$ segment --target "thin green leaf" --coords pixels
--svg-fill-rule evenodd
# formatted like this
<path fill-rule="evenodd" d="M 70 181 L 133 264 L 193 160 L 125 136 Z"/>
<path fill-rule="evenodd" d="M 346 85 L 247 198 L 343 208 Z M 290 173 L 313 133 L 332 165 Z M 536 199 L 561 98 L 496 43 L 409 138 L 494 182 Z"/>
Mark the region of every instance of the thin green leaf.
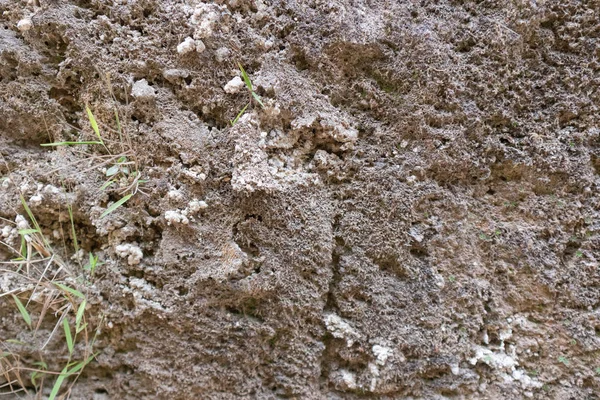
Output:
<path fill-rule="evenodd" d="M 107 168 L 106 175 L 108 177 L 110 177 L 117 174 L 118 173 L 120 169 L 119 165 L 113 165 L 113 166 L 108 169 Z"/>
<path fill-rule="evenodd" d="M 38 371 L 34 371 L 31 376 L 31 383 L 37 388 L 38 386 L 37 381 L 37 377 L 45 375 L 45 373 Z"/>
<path fill-rule="evenodd" d="M 103 144 L 103 140 L 102 140 L 96 120 L 92 112 L 88 106 L 86 106 L 86 110 L 88 117 L 89 120 L 93 130 L 101 143 L 99 144 Z"/>
<path fill-rule="evenodd" d="M 253 91 L 252 83 L 248 75 L 242 66 L 238 61 L 238 65 L 242 75 L 242 77 L 249 91 Z"/>
<path fill-rule="evenodd" d="M 76 328 L 78 329 L 82 319 L 85 309 L 87 303 L 85 299 L 80 303 L 76 316 Z"/>
<path fill-rule="evenodd" d="M 73 242 L 75 252 L 79 252 L 79 248 L 77 236 L 75 227 L 73 215 L 72 208 L 70 204 L 68 204 L 67 207 L 70 219 L 71 224 L 71 228 L 73 240 L 74 244 Z"/>
<path fill-rule="evenodd" d="M 253 91 L 252 90 L 252 95 L 261 106 L 263 108 L 265 108 L 265 106 L 261 99 L 259 95 Z"/>
<path fill-rule="evenodd" d="M 116 183 L 111 179 L 106 182 L 101 186 L 100 191 L 103 191 L 104 190 L 114 183 Z"/>
<path fill-rule="evenodd" d="M 23 196 L 24 195 L 20 195 L 20 199 L 23 206 L 31 221 L 36 229 L 41 233 L 41 229 L 38 223 L 31 210 L 27 204 Z M 47 243 L 45 239 L 44 237 L 44 241 Z"/>
<path fill-rule="evenodd" d="M 49 396 L 48 400 L 54 400 L 56 397 L 61 387 L 63 382 L 67 377 L 66 373 L 67 369 L 67 367 L 65 367 L 60 374 L 57 379 Z"/>
<path fill-rule="evenodd" d="M 69 287 L 57 282 L 53 282 L 54 284 L 55 285 L 65 292 L 67 292 L 72 294 L 75 296 L 85 300 L 85 298 L 84 294 L 75 289 Z"/>
<path fill-rule="evenodd" d="M 12 296 L 22 317 L 28 326 L 31 328 L 31 323 L 32 323 L 30 315 L 23 304 L 22 303 L 17 296 L 13 295 Z"/>
<path fill-rule="evenodd" d="M 99 257 L 93 255 L 90 251 L 89 256 L 89 263 L 84 266 L 84 270 L 89 271 L 92 275 L 95 273 L 96 267 L 105 264 L 101 262 L 99 263 L 98 261 Z"/>
<path fill-rule="evenodd" d="M 237 123 L 240 118 L 244 113 L 250 104 L 249 102 L 246 106 L 244 106 L 242 110 L 241 110 L 233 121 L 231 121 L 231 125 L 233 126 Z"/>
<path fill-rule="evenodd" d="M 40 231 L 36 229 L 23 229 L 18 231 L 18 233 L 21 235 L 28 235 L 32 234 L 37 233 Z"/>
<path fill-rule="evenodd" d="M 104 142 L 96 141 L 63 141 L 64 142 L 60 142 L 46 143 L 42 144 L 39 146 L 46 147 L 69 146 L 72 145 L 91 145 L 98 144 L 102 145 L 103 143 Z"/>
<path fill-rule="evenodd" d="M 76 328 L 76 334 L 78 334 L 84 330 L 88 325 L 88 323 L 87 322 L 82 325 Z"/>
<path fill-rule="evenodd" d="M 27 243 L 24 236 L 21 236 L 21 242 L 20 253 L 22 257 L 22 258 L 24 261 L 27 257 Z M 15 261 L 19 261 L 17 258 Z"/>
<path fill-rule="evenodd" d="M 21 345 L 25 345 L 27 344 L 26 342 L 15 339 L 9 339 L 5 341 L 8 343 Z"/>
<path fill-rule="evenodd" d="M 109 207 L 107 209 L 100 217 L 100 219 L 104 218 L 105 217 L 117 209 L 130 199 L 133 195 L 134 194 L 128 194 L 116 202 L 114 203 Z"/>
<path fill-rule="evenodd" d="M 37 380 L 38 376 L 42 377 L 47 374 L 41 371 L 34 371 L 31 376 L 31 381 L 33 385 L 37 388 L 38 387 Z M 49 369 L 46 363 L 42 361 L 40 361 L 33 363 L 33 364 L 40 367 L 41 369 L 45 370 Z"/>
<path fill-rule="evenodd" d="M 1 353 L 0 354 L 0 359 L 4 358 L 11 355 L 11 353 L 7 352 L 3 352 Z"/>
<path fill-rule="evenodd" d="M 38 387 L 36 380 L 38 373 L 39 375 L 38 371 L 34 371 L 31 375 L 31 377 L 30 379 L 32 384 L 36 389 Z"/>
<path fill-rule="evenodd" d="M 65 334 L 65 337 L 70 355 L 72 355 L 74 348 L 74 344 L 73 339 L 69 325 L 69 324 L 67 317 L 63 318 L 63 326 Z"/>
<path fill-rule="evenodd" d="M 81 370 L 91 362 L 97 355 L 97 353 L 90 356 L 85 360 L 79 362 L 72 368 L 68 370 L 67 375 L 68 376 L 70 376 Z"/>
<path fill-rule="evenodd" d="M 114 111 L 117 128 L 118 134 L 119 132 L 119 137 L 120 143 L 123 143 L 122 132 L 121 124 L 120 121 L 117 109 L 115 106 Z"/>
<path fill-rule="evenodd" d="M 96 266 L 97 261 L 97 257 L 94 257 L 93 253 L 91 252 L 89 252 L 89 260 L 88 264 L 84 266 L 84 270 L 91 272 L 93 274 L 94 271 Z"/>

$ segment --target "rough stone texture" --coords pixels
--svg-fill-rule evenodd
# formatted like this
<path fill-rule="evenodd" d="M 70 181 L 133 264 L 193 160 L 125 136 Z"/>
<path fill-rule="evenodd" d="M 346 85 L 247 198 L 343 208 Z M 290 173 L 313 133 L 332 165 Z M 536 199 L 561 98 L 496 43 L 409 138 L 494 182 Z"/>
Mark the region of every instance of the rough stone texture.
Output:
<path fill-rule="evenodd" d="M 103 260 L 90 289 L 90 307 L 107 318 L 97 343 L 99 354 L 72 388 L 71 399 L 280 399 L 379 399 L 596 399 L 600 390 L 600 23 L 600 2 L 567 0 L 457 1 L 313 0 L 303 1 L 85 0 L 0 1 L 0 217 L 13 221 L 23 211 L 18 194 L 24 194 L 44 231 L 76 272 L 65 202 L 72 202 L 80 246 Z M 118 154 L 128 139 L 146 184 L 122 207 L 102 220 L 100 214 L 120 197 L 118 189 L 99 190 L 106 179 L 99 157 L 107 153 L 101 146 L 47 148 L 38 146 L 48 141 L 94 140 L 84 105 L 92 109 L 111 153 Z M 222 89 L 238 74 L 237 61 L 245 67 L 266 107 L 254 103 L 233 127 L 229 123 L 252 98 L 245 88 L 236 93 Z M 7 296 L 0 298 L 0 340 L 20 337 L 23 325 Z M 46 348 L 45 359 L 59 372 L 69 357 L 63 345 Z M 19 238 L 11 223 L 1 219 L 2 240 L 18 247 Z M 118 138 L 113 107 L 118 111 L 127 139 Z M 8 276 L 0 275 L 3 293 L 12 287 Z M 6 246 L 0 246 L 1 260 L 14 258 Z"/>

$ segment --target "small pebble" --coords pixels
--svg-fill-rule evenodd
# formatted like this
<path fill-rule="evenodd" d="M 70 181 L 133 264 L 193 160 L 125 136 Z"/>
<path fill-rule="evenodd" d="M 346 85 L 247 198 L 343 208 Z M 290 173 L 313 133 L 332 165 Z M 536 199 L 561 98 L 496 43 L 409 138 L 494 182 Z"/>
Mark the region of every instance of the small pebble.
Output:
<path fill-rule="evenodd" d="M 186 54 L 195 50 L 196 48 L 196 42 L 190 37 L 186 37 L 183 42 L 178 45 L 177 48 L 177 52 L 180 54 Z"/>
<path fill-rule="evenodd" d="M 229 58 L 230 54 L 230 50 L 229 49 L 225 47 L 220 47 L 222 48 L 217 49 L 215 53 L 215 55 L 216 61 L 220 63 L 225 61 L 225 60 Z"/>
<path fill-rule="evenodd" d="M 236 76 L 225 85 L 224 90 L 226 93 L 233 94 L 237 93 L 243 88 L 245 84 L 239 76 Z"/>
<path fill-rule="evenodd" d="M 30 198 L 30 201 L 31 205 L 38 206 L 42 203 L 43 199 L 42 195 L 38 194 L 36 194 Z"/>
<path fill-rule="evenodd" d="M 190 73 L 186 70 L 180 69 L 168 69 L 164 71 L 163 72 L 163 77 L 169 81 L 170 82 L 175 82 L 179 79 L 183 79 L 188 77 Z"/>
<path fill-rule="evenodd" d="M 20 32 L 25 32 L 31 29 L 33 25 L 32 20 L 29 18 L 24 18 L 17 23 L 17 27 Z"/>
<path fill-rule="evenodd" d="M 206 47 L 202 40 L 198 39 L 195 42 L 195 48 L 196 52 L 201 53 L 205 51 Z"/>
<path fill-rule="evenodd" d="M 134 83 L 131 93 L 133 97 L 140 99 L 153 99 L 156 95 L 154 89 L 149 85 L 145 78 Z"/>

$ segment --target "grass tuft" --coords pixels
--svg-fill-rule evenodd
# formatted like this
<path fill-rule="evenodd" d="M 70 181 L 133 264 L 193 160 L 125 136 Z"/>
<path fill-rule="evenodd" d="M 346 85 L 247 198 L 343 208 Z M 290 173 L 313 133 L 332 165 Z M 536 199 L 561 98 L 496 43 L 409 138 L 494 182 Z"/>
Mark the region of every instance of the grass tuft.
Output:
<path fill-rule="evenodd" d="M 96 254 L 96 257 L 91 251 L 89 254 L 89 259 L 88 264 L 84 266 L 84 270 L 89 271 L 90 275 L 94 275 L 97 266 L 101 265 L 104 263 L 99 263 L 99 258 Z"/>
<path fill-rule="evenodd" d="M 243 115 L 252 102 L 252 99 L 256 100 L 261 107 L 266 108 L 261 98 L 254 90 L 252 82 L 242 65 L 238 61 L 238 67 L 242 76 L 242 78 L 251 96 L 250 102 L 244 106 L 242 110 L 239 112 L 234 120 L 230 121 L 231 125 L 234 126 L 242 115 Z"/>

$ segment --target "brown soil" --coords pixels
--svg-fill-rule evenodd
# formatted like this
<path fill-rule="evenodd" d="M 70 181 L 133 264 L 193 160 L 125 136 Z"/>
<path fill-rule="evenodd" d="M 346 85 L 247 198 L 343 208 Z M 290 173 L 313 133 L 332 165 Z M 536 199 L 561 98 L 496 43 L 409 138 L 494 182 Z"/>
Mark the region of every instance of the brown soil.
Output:
<path fill-rule="evenodd" d="M 22 194 L 52 245 L 76 278 L 90 251 L 104 263 L 85 285 L 91 315 L 105 315 L 95 349 L 98 353 L 69 391 L 72 399 L 580 399 L 600 399 L 600 1 L 563 0 L 457 1 L 315 0 L 215 0 L 0 0 L 0 228 L 5 244 L 19 248 L 11 220 L 25 214 L 18 195 Z M 123 194 L 115 187 L 99 190 L 106 179 L 101 157 L 129 150 L 145 182 L 129 201 L 105 218 L 99 216 Z M 0 297 L 0 340 L 26 340 L 29 334 L 10 296 Z M 266 107 L 254 102 L 233 128 L 230 123 L 251 98 L 247 90 L 223 90 L 239 72 L 237 61 L 246 69 Z M 40 147 L 46 142 L 96 140 L 84 109 L 87 103 L 99 122 L 108 150 L 99 145 Z M 60 371 L 69 357 L 60 331 L 43 353 L 50 370 Z M 66 204 L 72 204 L 80 252 L 75 255 Z M 0 290 L 8 293 L 16 282 L 7 271 L 0 274 Z M 58 317 L 47 313 L 41 336 L 49 334 Z M 21 352 L 21 365 L 32 365 L 38 353 Z M 9 247 L 0 245 L 0 261 L 15 258 Z M 115 106 L 127 138 L 118 138 Z M 196 40 L 188 53 L 184 47 L 186 36 Z M 25 383 L 32 399 L 35 386 Z"/>

